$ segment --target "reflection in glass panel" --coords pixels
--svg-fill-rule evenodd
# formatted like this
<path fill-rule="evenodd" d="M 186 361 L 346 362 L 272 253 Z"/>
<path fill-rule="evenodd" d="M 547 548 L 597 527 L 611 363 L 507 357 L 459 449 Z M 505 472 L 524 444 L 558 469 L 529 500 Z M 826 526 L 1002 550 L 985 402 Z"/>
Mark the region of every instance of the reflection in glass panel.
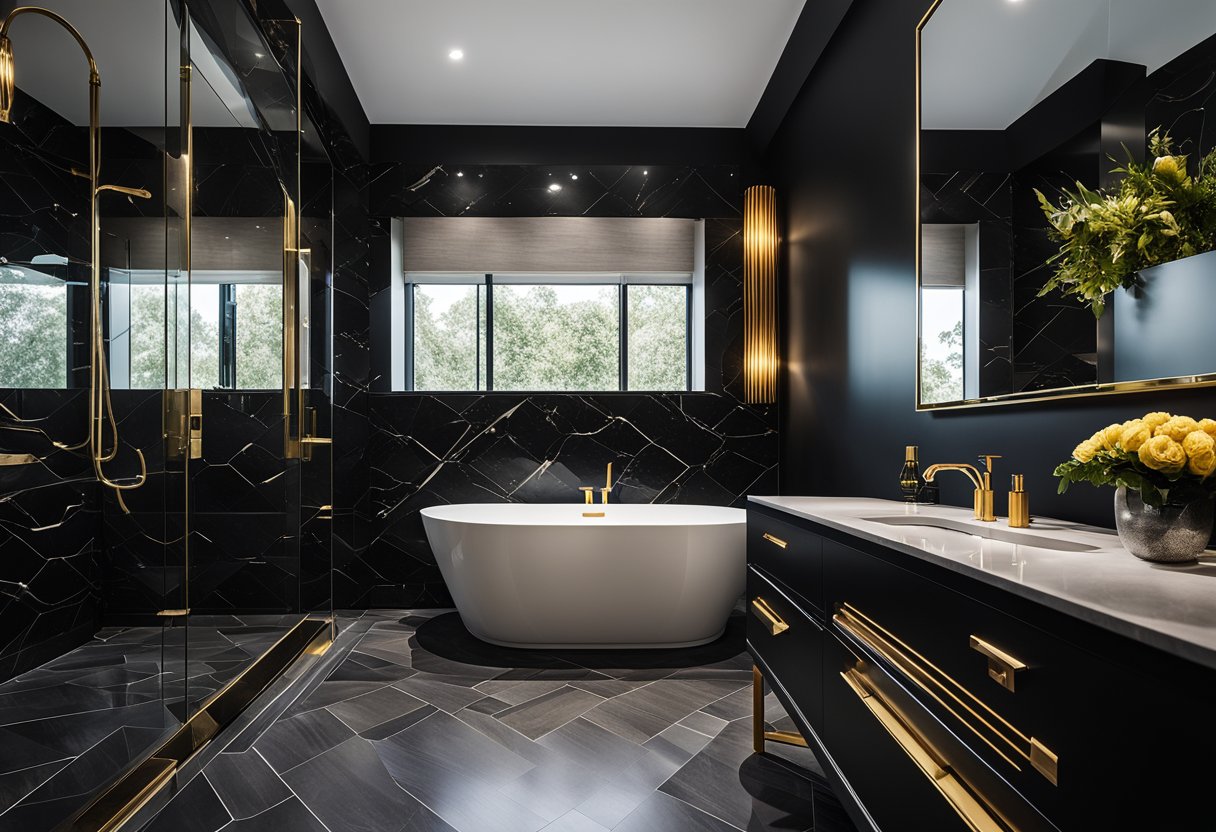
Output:
<path fill-rule="evenodd" d="M 920 383 L 922 404 L 963 400 L 963 340 L 964 292 L 962 287 L 926 287 L 920 290 L 921 327 Z"/>
<path fill-rule="evenodd" d="M 30 278 L 39 272 L 4 265 L 0 271 L 0 387 L 25 388 L 64 388 L 67 384 L 67 287 L 62 281 L 46 276 L 44 280 L 35 281 Z"/>
<path fill-rule="evenodd" d="M 190 387 L 209 389 L 219 387 L 219 285 L 215 284 L 190 286 L 190 318 L 189 322 L 190 364 Z M 185 321 L 179 323 L 179 329 L 185 329 Z"/>
<path fill-rule="evenodd" d="M 129 326 L 130 364 L 129 387 L 133 389 L 154 389 L 163 387 L 166 382 L 165 318 L 166 298 L 166 288 L 162 285 L 133 283 L 130 287 L 130 313 Z M 175 287 L 169 287 L 170 294 L 175 291 Z"/>
<path fill-rule="evenodd" d="M 495 390 L 542 391 L 619 390 L 619 287 L 602 285 L 496 285 L 493 312 L 494 340 L 494 386 Z"/>
<path fill-rule="evenodd" d="M 449 285 L 419 284 L 414 286 L 413 311 L 414 390 L 486 390 L 485 345 L 485 294 L 483 285 L 465 284 Z"/>
<path fill-rule="evenodd" d="M 688 351 L 688 287 L 684 285 L 630 285 L 627 290 L 628 306 L 628 330 L 627 334 L 628 364 L 627 389 L 655 391 L 687 390 Z"/>
<path fill-rule="evenodd" d="M 244 389 L 261 389 L 282 388 L 282 287 L 278 285 L 239 284 L 235 286 L 237 309 L 235 328 L 236 352 L 236 387 Z"/>

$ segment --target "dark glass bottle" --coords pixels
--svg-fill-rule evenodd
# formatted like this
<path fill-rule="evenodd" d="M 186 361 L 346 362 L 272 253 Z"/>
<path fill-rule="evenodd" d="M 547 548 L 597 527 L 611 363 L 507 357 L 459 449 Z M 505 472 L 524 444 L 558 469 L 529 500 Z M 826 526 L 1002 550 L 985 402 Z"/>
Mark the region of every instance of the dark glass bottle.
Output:
<path fill-rule="evenodd" d="M 899 485 L 905 502 L 917 502 L 924 483 L 919 470 L 917 445 L 906 446 L 905 461 L 900 474 Z"/>

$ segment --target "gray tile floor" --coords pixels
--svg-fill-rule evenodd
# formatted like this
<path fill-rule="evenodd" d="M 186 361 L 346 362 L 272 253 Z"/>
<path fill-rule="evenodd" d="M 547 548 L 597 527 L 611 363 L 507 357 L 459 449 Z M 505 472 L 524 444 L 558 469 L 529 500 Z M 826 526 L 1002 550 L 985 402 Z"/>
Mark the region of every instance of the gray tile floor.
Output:
<path fill-rule="evenodd" d="M 145 832 L 289 830 L 293 832 L 605 832 L 812 830 L 846 832 L 852 828 L 810 751 L 781 745 L 761 756 L 751 753 L 750 660 L 743 649 L 742 618 L 734 617 L 725 637 L 711 646 L 675 651 L 524 651 L 493 647 L 473 639 L 450 611 L 376 611 L 359 619 L 363 634 L 331 658 L 332 666 L 319 682 L 302 691 L 266 731 L 215 756 L 145 828 Z M 792 727 L 771 695 L 766 706 L 777 727 Z"/>
<path fill-rule="evenodd" d="M 0 832 L 35 832 L 52 829 L 83 807 L 92 794 L 115 778 L 125 767 L 169 736 L 179 725 L 187 700 L 195 706 L 234 678 L 291 627 L 301 616 L 193 616 L 188 627 L 107 627 L 98 632 L 90 642 L 38 668 L 0 684 Z"/>

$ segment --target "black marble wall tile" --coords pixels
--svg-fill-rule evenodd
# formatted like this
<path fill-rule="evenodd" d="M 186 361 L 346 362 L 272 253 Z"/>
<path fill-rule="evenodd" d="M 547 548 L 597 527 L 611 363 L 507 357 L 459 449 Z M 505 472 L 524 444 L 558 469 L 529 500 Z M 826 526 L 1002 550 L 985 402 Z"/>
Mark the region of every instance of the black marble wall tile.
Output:
<path fill-rule="evenodd" d="M 82 440 L 87 429 L 87 398 L 85 391 L 63 390 L 0 390 L 0 452 L 34 455 L 36 463 L 0 466 L 0 681 L 23 672 L 87 640 L 98 626 L 101 602 L 101 584 L 97 556 L 100 511 L 95 483 L 87 456 L 79 452 L 56 449 L 54 442 L 73 444 Z"/>
<path fill-rule="evenodd" d="M 1168 130 L 1175 140 L 1180 151 L 1188 154 L 1193 164 L 1216 147 L 1216 125 L 1210 124 L 1206 116 L 1216 104 L 1216 34 L 1157 70 L 1149 78 L 1151 91 L 1145 109 L 1145 125 L 1149 129 L 1160 126 Z"/>
<path fill-rule="evenodd" d="M 1097 326 L 1089 306 L 1056 291 L 1040 297 L 1040 292 L 1056 267 L 1048 262 L 1059 250 L 1059 243 L 1048 238 L 1048 226 L 1034 191 L 1039 190 L 1058 204 L 1062 197 L 1062 189 L 1075 190 L 1078 180 L 1090 188 L 1098 187 L 1102 160 L 1098 143 L 1097 126 L 1013 174 L 1012 323 L 1011 344 L 1014 392 L 1080 385 L 1097 382 Z"/>
<path fill-rule="evenodd" d="M 685 217 L 705 219 L 706 283 L 706 392 L 661 394 L 428 394 L 373 392 L 369 395 L 370 427 L 362 455 L 370 486 L 351 523 L 354 545 L 335 543 L 334 602 L 340 607 L 448 605 L 451 600 L 425 538 L 419 511 L 430 505 L 461 502 L 573 502 L 581 499 L 580 486 L 602 483 L 606 464 L 614 463 L 615 499 L 625 502 L 679 502 L 742 506 L 747 493 L 776 492 L 777 435 L 775 410 L 742 404 L 742 191 L 739 169 L 727 165 L 706 167 L 625 165 L 582 166 L 393 164 L 370 165 L 371 247 L 387 246 L 387 218 L 395 216 L 558 216 Z M 374 255 L 368 301 L 389 287 L 389 274 Z M 357 336 L 373 350 L 388 349 L 383 331 L 362 329 Z"/>

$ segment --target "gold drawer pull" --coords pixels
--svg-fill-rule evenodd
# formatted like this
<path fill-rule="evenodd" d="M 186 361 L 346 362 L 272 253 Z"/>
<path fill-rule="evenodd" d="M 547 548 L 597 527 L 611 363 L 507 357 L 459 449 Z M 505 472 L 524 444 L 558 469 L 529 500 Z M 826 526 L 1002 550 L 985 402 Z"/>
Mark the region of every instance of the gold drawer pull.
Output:
<path fill-rule="evenodd" d="M 771 534 L 766 532 L 762 535 L 764 539 L 783 549 L 787 548 L 788 542 Z"/>
<path fill-rule="evenodd" d="M 1053 785 L 1058 785 L 1058 756 L 1043 743 L 1020 730 L 954 678 L 848 602 L 843 602 L 832 620 L 842 629 L 892 665 L 895 670 L 914 684 L 956 718 L 991 749 L 1016 770 L 1023 770 L 1009 752 L 1029 763 Z"/>
<path fill-rule="evenodd" d="M 786 632 L 790 627 L 771 607 L 764 599 L 757 597 L 752 602 L 752 611 L 765 625 L 771 635 L 776 636 Z"/>
<path fill-rule="evenodd" d="M 1009 828 L 1000 822 L 953 771 L 938 752 L 908 725 L 864 683 L 864 677 L 854 669 L 839 674 L 876 719 L 910 758 L 973 832 L 1004 832 Z"/>
<path fill-rule="evenodd" d="M 971 648 L 987 658 L 988 662 L 988 675 L 994 680 L 1010 691 L 1015 691 L 1015 674 L 1019 671 L 1027 669 L 1027 665 L 1016 658 L 974 635 L 970 635 L 969 643 Z"/>

